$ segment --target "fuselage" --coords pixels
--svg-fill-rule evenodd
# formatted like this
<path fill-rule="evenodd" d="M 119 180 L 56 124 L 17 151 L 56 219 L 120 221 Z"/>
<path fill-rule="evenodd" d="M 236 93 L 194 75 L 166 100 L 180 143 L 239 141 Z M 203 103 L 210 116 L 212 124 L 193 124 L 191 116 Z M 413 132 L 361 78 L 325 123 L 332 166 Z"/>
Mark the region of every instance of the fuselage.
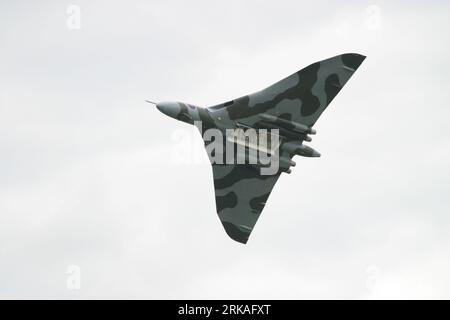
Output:
<path fill-rule="evenodd" d="M 161 102 L 156 104 L 158 110 L 168 116 L 183 122 L 193 125 L 201 126 L 200 132 L 203 134 L 205 130 L 213 128 L 223 131 L 227 129 L 232 129 L 236 128 L 236 122 L 229 119 L 223 112 L 217 111 L 211 112 L 208 108 L 204 108 L 181 102 Z"/>

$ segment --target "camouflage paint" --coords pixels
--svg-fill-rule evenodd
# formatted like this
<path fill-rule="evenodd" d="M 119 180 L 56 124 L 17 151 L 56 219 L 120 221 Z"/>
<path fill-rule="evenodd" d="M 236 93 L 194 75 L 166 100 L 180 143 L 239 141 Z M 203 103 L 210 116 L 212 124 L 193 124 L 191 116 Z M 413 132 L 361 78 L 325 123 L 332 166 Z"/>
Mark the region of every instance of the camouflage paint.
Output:
<path fill-rule="evenodd" d="M 241 243 L 246 243 L 262 211 L 271 192 L 281 173 L 290 171 L 290 166 L 296 164 L 290 161 L 295 154 L 310 157 L 319 157 L 319 153 L 302 143 L 311 139 L 307 134 L 314 134 L 312 127 L 323 112 L 358 68 L 366 57 L 360 54 L 348 53 L 314 63 L 267 88 L 258 92 L 218 105 L 206 108 L 202 108 L 178 102 L 165 102 L 157 104 L 158 109 L 170 117 L 192 124 L 196 121 L 201 121 L 202 125 L 200 129 L 202 136 L 209 129 L 218 129 L 225 133 L 225 129 L 235 129 L 244 127 L 259 129 L 279 129 L 282 140 L 279 150 L 282 162 L 278 171 L 272 175 L 261 175 L 257 165 L 243 164 L 212 164 L 217 212 L 226 232 L 232 239 Z M 205 145 L 211 142 L 205 140 Z"/>

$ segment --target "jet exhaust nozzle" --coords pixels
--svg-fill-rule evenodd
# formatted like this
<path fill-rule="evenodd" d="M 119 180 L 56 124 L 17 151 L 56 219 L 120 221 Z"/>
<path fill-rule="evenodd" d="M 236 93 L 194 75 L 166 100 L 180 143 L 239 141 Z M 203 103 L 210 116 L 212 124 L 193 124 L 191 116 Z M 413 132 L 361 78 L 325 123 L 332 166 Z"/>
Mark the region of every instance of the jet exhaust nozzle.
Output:
<path fill-rule="evenodd" d="M 292 142 L 287 142 L 283 147 L 283 149 L 291 153 L 292 154 L 294 154 L 305 157 L 319 157 L 322 155 L 321 154 L 312 148 L 308 146 L 302 144 L 301 142 L 294 141 Z"/>

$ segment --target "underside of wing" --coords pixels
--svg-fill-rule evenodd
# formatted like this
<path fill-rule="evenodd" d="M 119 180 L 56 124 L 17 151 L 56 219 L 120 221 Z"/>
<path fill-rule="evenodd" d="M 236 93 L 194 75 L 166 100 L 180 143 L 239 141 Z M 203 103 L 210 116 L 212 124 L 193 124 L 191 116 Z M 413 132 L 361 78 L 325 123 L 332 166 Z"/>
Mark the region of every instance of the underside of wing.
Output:
<path fill-rule="evenodd" d="M 227 164 L 222 165 L 212 164 L 213 172 L 217 212 L 227 234 L 234 240 L 241 243 L 246 243 L 280 174 L 270 175 L 260 175 L 259 170 L 255 170 L 251 165 Z"/>
<path fill-rule="evenodd" d="M 258 167 L 250 164 L 215 164 L 212 160 L 217 211 L 220 219 L 228 235 L 233 239 L 242 243 L 246 243 L 261 213 L 274 186 L 282 172 L 291 173 L 290 168 L 296 164 L 292 160 L 293 156 L 298 155 L 308 157 L 320 157 L 319 153 L 310 147 L 303 144 L 303 141 L 311 141 L 310 134 L 315 134 L 313 126 L 322 113 L 351 77 L 365 59 L 362 55 L 351 53 L 333 57 L 310 65 L 286 78 L 263 90 L 217 106 L 207 108 L 207 123 L 212 123 L 211 127 L 230 128 L 239 128 L 250 131 L 249 129 L 278 129 L 276 135 L 279 142 L 276 149 L 279 153 L 279 171 L 272 175 L 262 175 Z"/>
<path fill-rule="evenodd" d="M 311 128 L 322 113 L 358 68 L 364 60 L 365 56 L 353 53 L 347 53 L 314 63 L 267 88 L 263 90 L 220 105 L 208 108 L 210 111 L 222 113 L 229 119 L 253 126 L 261 120 L 259 115 L 264 113 L 273 116 L 303 124 Z"/>

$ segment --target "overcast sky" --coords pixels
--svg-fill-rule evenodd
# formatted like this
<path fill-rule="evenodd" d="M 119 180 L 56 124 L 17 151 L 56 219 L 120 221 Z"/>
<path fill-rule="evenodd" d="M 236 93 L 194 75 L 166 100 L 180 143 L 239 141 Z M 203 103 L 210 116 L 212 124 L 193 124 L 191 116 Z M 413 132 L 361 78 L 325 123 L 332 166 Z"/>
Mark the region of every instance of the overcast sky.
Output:
<path fill-rule="evenodd" d="M 118 3 L 87 1 L 0 1 L 0 298 L 278 298 L 450 298 L 450 90 L 450 46 L 448 39 L 450 5 L 445 1 L 346 1 L 223 1 L 129 1 Z M 297 158 L 293 174 L 281 176 L 246 246 L 235 242 L 226 235 L 216 213 L 211 167 L 204 161 L 177 163 L 173 156 L 182 146 L 173 138 L 178 129 L 191 134 L 189 126 L 165 116 L 143 100 L 177 100 L 207 107 L 259 90 L 316 61 L 347 52 L 361 53 L 368 57 L 316 124 L 317 133 L 310 145 L 323 154 L 320 159 Z M 189 141 L 197 157 L 206 160 L 199 135 Z"/>

